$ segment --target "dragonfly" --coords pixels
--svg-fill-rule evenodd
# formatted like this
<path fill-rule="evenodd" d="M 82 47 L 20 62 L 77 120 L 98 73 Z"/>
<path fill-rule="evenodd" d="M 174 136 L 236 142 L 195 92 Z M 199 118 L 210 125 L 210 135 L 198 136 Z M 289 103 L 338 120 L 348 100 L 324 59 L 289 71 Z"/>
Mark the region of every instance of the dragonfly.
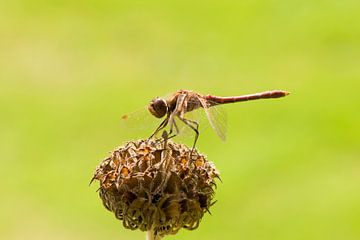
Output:
<path fill-rule="evenodd" d="M 226 136 L 226 124 L 222 122 L 217 116 L 215 109 L 220 105 L 232 103 L 263 99 L 278 98 L 287 96 L 289 92 L 281 90 L 277 90 L 267 91 L 251 94 L 236 96 L 230 96 L 224 97 L 212 95 L 205 95 L 189 90 L 178 90 L 173 94 L 165 98 L 157 97 L 151 100 L 147 108 L 150 113 L 155 117 L 160 119 L 164 118 L 148 139 L 152 138 L 168 126 L 170 131 L 167 134 L 167 139 L 174 137 L 180 133 L 180 129 L 177 123 L 178 120 L 195 132 L 195 138 L 193 144 L 193 150 L 197 142 L 199 135 L 199 122 L 193 119 L 187 117 L 186 113 L 202 109 L 205 113 L 207 119 L 213 129 L 222 140 L 225 140 Z M 129 115 L 125 115 L 121 118 L 124 120 L 129 120 Z"/>

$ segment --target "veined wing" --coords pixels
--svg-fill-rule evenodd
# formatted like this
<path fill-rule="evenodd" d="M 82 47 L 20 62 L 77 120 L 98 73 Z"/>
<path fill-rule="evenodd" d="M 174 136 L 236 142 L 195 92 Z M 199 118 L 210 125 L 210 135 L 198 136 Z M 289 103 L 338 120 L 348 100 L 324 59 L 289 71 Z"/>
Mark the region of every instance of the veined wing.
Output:
<path fill-rule="evenodd" d="M 177 125 L 179 132 L 176 137 L 177 140 L 183 143 L 190 144 L 192 144 L 194 140 L 195 133 L 193 129 L 183 122 L 177 117 L 175 117 L 174 120 L 176 125 Z M 198 123 L 199 127 L 198 129 L 200 134 L 200 139 L 201 137 L 201 133 L 205 131 L 206 127 L 207 129 L 209 125 L 207 118 L 203 110 L 195 110 L 184 114 L 185 119 L 187 119 L 195 122 Z"/>
<path fill-rule="evenodd" d="M 221 105 L 211 102 L 202 98 L 198 98 L 202 105 L 204 111 L 209 122 L 211 126 L 219 137 L 224 141 L 226 140 L 227 126 L 227 116 L 225 111 L 223 110 Z"/>
<path fill-rule="evenodd" d="M 123 132 L 126 133 L 132 137 L 141 138 L 146 138 L 150 136 L 155 130 L 158 126 L 161 123 L 162 119 L 159 119 L 151 115 L 151 114 L 147 109 L 147 107 L 143 107 L 131 113 L 121 116 L 120 123 L 120 127 Z"/>

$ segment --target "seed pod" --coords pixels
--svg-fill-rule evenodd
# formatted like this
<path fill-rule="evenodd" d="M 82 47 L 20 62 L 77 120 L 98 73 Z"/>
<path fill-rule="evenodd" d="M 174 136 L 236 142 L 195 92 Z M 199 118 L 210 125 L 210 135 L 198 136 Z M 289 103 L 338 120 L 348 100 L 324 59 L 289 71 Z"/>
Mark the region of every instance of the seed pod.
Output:
<path fill-rule="evenodd" d="M 96 169 L 93 180 L 99 180 L 100 184 L 99 193 L 105 207 L 114 213 L 117 219 L 121 220 L 125 228 L 132 229 L 139 229 L 143 231 L 153 231 L 156 237 L 177 233 L 179 229 L 184 228 L 191 230 L 196 229 L 204 214 L 213 203 L 214 190 L 216 186 L 215 179 L 220 176 L 212 163 L 207 161 L 205 156 L 194 150 L 193 151 L 184 145 L 175 143 L 169 140 L 165 143 L 151 139 L 145 140 L 131 141 L 112 152 L 111 156 L 102 161 Z"/>

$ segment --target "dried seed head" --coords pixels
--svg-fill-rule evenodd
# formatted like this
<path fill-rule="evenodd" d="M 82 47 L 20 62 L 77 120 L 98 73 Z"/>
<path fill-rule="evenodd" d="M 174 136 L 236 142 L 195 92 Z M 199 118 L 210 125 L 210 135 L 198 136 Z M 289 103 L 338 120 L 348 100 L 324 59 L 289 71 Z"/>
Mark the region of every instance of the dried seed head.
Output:
<path fill-rule="evenodd" d="M 113 152 L 111 156 L 102 161 L 96 169 L 93 179 L 99 180 L 100 184 L 99 193 L 105 207 L 114 213 L 117 218 L 122 221 L 125 228 L 147 231 L 151 230 L 159 237 L 169 234 L 175 234 L 180 228 L 193 229 L 197 228 L 202 217 L 212 204 L 215 186 L 215 178 L 219 178 L 219 174 L 212 163 L 207 161 L 205 157 L 194 150 L 190 159 L 191 150 L 184 145 L 168 141 L 166 145 L 157 140 L 140 140 L 127 143 Z"/>

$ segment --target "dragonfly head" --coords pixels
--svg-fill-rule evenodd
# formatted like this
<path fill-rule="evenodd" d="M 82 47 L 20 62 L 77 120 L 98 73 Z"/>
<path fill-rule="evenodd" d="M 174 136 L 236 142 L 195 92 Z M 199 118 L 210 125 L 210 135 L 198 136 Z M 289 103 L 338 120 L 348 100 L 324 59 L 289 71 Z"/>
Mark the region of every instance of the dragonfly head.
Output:
<path fill-rule="evenodd" d="M 148 109 L 152 115 L 158 118 L 161 118 L 165 116 L 168 110 L 168 106 L 166 101 L 164 99 L 158 98 L 154 98 L 150 103 L 148 107 Z"/>

